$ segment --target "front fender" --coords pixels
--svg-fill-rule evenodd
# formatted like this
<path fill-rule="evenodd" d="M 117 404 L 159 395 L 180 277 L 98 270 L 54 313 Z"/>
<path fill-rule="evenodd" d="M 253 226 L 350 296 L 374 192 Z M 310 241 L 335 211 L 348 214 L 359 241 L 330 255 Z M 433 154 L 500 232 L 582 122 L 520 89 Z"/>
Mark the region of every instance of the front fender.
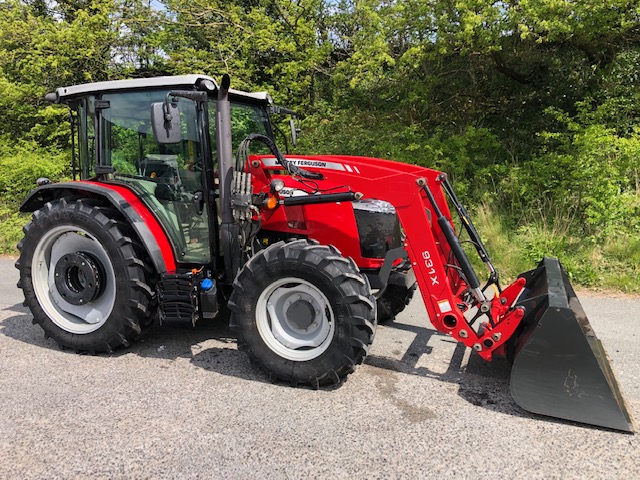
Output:
<path fill-rule="evenodd" d="M 83 198 L 104 198 L 117 209 L 134 229 L 152 261 L 157 273 L 174 273 L 176 269 L 176 264 L 172 246 L 167 235 L 161 225 L 152 213 L 133 191 L 123 185 L 117 185 L 84 181 L 76 181 L 72 182 L 63 182 L 45 185 L 31 190 L 20 206 L 20 212 L 32 212 L 38 210 L 48 202 L 64 197 Z"/>

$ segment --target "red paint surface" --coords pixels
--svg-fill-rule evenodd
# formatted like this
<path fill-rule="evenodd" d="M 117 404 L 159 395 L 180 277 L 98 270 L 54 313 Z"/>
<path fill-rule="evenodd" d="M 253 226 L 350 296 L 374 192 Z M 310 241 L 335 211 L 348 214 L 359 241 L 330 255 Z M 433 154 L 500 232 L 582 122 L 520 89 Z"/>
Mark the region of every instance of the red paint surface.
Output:
<path fill-rule="evenodd" d="M 103 188 L 111 190 L 117 193 L 134 209 L 146 224 L 160 249 L 165 265 L 167 273 L 175 273 L 176 269 L 176 263 L 172 246 L 170 241 L 158 221 L 136 194 L 127 187 L 118 185 L 89 181 L 80 181 L 77 183 L 89 183 L 93 185 L 98 185 Z"/>
<path fill-rule="evenodd" d="M 287 159 L 300 159 L 299 167 L 324 174 L 324 179 L 315 182 L 322 190 L 333 193 L 344 191 L 361 192 L 365 197 L 387 201 L 394 206 L 406 236 L 405 245 L 431 322 L 436 329 L 451 336 L 468 347 L 481 346 L 480 356 L 491 361 L 492 354 L 504 351 L 504 343 L 511 337 L 522 318 L 522 311 L 510 307 L 524 288 L 518 281 L 505 289 L 501 298 L 505 298 L 506 308 L 496 297 L 490 314 L 494 323 L 477 333 L 466 320 L 464 314 L 470 307 L 464 300 L 468 286 L 456 268 L 447 267 L 452 261 L 452 253 L 447 241 L 436 221 L 436 215 L 421 185 L 426 181 L 441 212 L 452 224 L 450 209 L 439 179 L 440 171 L 414 165 L 366 157 L 288 155 Z M 339 246 L 344 256 L 351 256 L 361 268 L 370 265 L 374 268 L 381 266 L 382 260 L 365 259 L 361 257 L 357 229 L 352 208 L 348 203 L 338 204 L 310 205 L 304 207 L 304 230 L 297 231 L 289 225 L 286 208 L 277 208 L 263 224 L 263 228 L 306 234 L 320 242 Z M 260 190 L 271 177 L 283 178 L 287 187 L 312 190 L 290 175 L 282 175 L 282 166 L 262 166 L 266 177 L 253 184 Z M 271 157 L 256 157 L 263 161 Z"/>

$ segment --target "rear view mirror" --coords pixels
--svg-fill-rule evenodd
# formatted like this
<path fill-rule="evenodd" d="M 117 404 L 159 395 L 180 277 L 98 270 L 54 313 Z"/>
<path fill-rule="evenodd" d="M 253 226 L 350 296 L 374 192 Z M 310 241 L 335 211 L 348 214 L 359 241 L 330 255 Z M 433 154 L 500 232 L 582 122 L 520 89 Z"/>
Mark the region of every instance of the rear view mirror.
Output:
<path fill-rule="evenodd" d="M 151 104 L 151 118 L 154 137 L 157 143 L 162 144 L 171 144 L 180 143 L 182 139 L 181 130 L 180 114 L 177 104 L 170 102 L 161 102 Z"/>
<path fill-rule="evenodd" d="M 297 146 L 297 137 L 300 130 L 297 126 L 296 124 L 296 120 L 297 119 L 292 116 L 289 121 L 290 125 L 292 144 L 294 147 Z"/>

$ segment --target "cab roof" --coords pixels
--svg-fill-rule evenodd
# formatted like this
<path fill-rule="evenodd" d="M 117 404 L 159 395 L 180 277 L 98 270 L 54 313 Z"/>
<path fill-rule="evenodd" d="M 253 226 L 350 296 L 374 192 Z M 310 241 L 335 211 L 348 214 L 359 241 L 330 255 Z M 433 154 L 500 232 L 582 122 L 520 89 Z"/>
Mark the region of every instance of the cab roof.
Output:
<path fill-rule="evenodd" d="M 64 103 L 74 98 L 88 95 L 119 91 L 129 91 L 145 89 L 194 89 L 203 81 L 208 80 L 214 83 L 215 87 L 219 88 L 217 83 L 213 78 L 206 75 L 191 74 L 178 76 L 164 76 L 136 79 L 96 82 L 63 87 L 57 88 L 55 92 L 48 94 L 45 98 L 54 103 Z M 233 89 L 229 89 L 230 97 L 250 102 L 261 103 L 267 105 L 272 103 L 270 95 L 266 92 L 246 92 Z"/>

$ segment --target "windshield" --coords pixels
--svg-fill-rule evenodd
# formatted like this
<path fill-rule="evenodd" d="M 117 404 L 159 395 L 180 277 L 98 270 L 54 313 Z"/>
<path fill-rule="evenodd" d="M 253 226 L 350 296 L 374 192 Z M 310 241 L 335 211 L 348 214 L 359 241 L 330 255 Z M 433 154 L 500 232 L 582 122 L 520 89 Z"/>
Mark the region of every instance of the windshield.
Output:
<path fill-rule="evenodd" d="M 146 91 L 102 95 L 101 99 L 109 102 L 109 107 L 102 111 L 103 123 L 101 149 L 102 165 L 112 165 L 117 173 L 145 175 L 143 163 L 148 156 L 169 155 L 175 156 L 181 168 L 199 160 L 200 148 L 197 130 L 195 105 L 192 101 L 182 98 L 177 99 L 181 117 L 182 133 L 182 140 L 179 144 L 162 145 L 155 142 L 151 129 L 151 119 L 150 114 L 151 104 L 164 101 L 167 91 Z M 264 106 L 231 101 L 232 129 L 232 141 L 234 152 L 242 140 L 251 133 L 260 133 L 273 138 L 268 115 Z M 210 139 L 213 153 L 213 162 L 216 163 L 215 125 L 216 102 L 211 100 L 209 106 Z"/>
<path fill-rule="evenodd" d="M 102 94 L 100 98 L 102 104 L 100 128 L 96 148 L 99 152 L 102 165 L 114 167 L 114 181 L 124 182 L 131 186 L 159 219 L 173 243 L 178 261 L 197 263 L 208 263 L 211 257 L 207 215 L 217 215 L 206 208 L 200 213 L 193 198 L 202 191 L 203 161 L 213 161 L 213 171 L 216 172 L 215 116 L 217 103 L 212 99 L 209 104 L 210 139 L 213 159 L 202 159 L 202 146 L 199 139 L 195 102 L 182 98 L 176 98 L 180 116 L 181 132 L 181 142 L 174 144 L 160 144 L 155 141 L 151 126 L 151 104 L 165 101 L 167 90 Z M 273 138 L 266 109 L 262 105 L 240 103 L 231 101 L 232 131 L 232 140 L 234 152 L 242 140 L 251 133 L 260 133 Z M 83 148 L 78 134 L 82 179 L 94 176 L 92 148 Z M 89 97 L 88 129 L 92 131 L 95 124 L 95 98 Z M 80 107 L 77 115 L 84 115 Z"/>

